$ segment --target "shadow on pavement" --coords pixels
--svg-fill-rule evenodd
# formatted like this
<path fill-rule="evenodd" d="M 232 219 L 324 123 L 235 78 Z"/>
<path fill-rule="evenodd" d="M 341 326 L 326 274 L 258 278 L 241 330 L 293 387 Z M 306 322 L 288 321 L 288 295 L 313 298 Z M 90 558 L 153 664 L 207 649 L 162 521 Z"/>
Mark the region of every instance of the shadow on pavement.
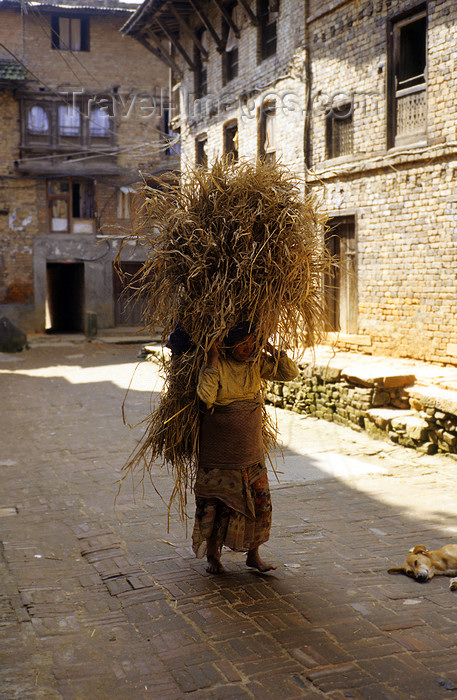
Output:
<path fill-rule="evenodd" d="M 310 446 L 310 455 L 287 448 L 283 477 L 278 485 L 271 478 L 274 513 L 271 539 L 263 548 L 263 556 L 277 561 L 279 569 L 264 575 L 244 567 L 244 555 L 223 551 L 226 574 L 212 577 L 191 553 L 192 497 L 189 504 L 188 532 L 173 512 L 167 529 L 171 477 L 157 466 L 151 472 L 163 500 L 149 483 L 133 499 L 131 485 L 125 483 L 114 507 L 120 470 L 141 434 L 141 425 L 131 430 L 122 424 L 121 407 L 136 358 L 136 347 L 102 348 L 91 347 L 34 352 L 16 366 L 0 364 L 3 431 L 0 471 L 3 486 L 0 507 L 0 575 L 5 593 L 0 599 L 3 614 L 0 686 L 4 697 L 89 698 L 292 698 L 442 698 L 457 690 L 456 602 L 444 577 L 425 584 L 387 574 L 387 568 L 401 562 L 409 547 L 422 542 L 432 548 L 456 539 L 455 482 L 451 464 L 432 459 L 424 466 L 412 464 L 406 450 L 388 459 L 347 455 L 348 439 L 329 424 L 314 423 L 302 447 Z M 126 399 L 127 419 L 134 425 L 148 414 L 157 384 L 153 369 L 144 362 Z"/>

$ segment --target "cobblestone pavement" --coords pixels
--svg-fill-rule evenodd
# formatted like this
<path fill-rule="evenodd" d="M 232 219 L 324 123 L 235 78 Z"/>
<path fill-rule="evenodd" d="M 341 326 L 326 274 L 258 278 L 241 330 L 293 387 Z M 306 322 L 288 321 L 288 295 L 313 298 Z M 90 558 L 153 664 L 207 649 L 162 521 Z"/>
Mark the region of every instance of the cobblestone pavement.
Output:
<path fill-rule="evenodd" d="M 169 476 L 155 468 L 154 481 L 165 502 L 148 483 L 133 496 L 131 483 L 126 481 L 114 505 L 121 467 L 142 432 L 141 426 L 130 429 L 122 424 L 121 406 L 137 360 L 138 346 L 72 342 L 34 347 L 21 355 L 0 356 L 0 402 L 2 415 L 0 517 L 0 697 L 5 700 L 34 698 L 75 700 L 207 698 L 315 698 L 457 698 L 457 594 L 449 591 L 447 578 L 436 578 L 426 584 L 386 573 L 387 567 L 401 563 L 409 547 L 422 542 L 432 548 L 455 540 L 457 530 L 456 499 L 456 461 L 442 457 L 426 457 L 329 423 L 277 412 L 285 444 L 284 461 L 278 456 L 279 484 L 272 475 L 274 522 L 271 539 L 262 552 L 278 562 L 278 570 L 264 575 L 246 568 L 242 555 L 224 551 L 227 574 L 212 577 L 190 551 L 190 535 L 173 513 L 167 532 L 167 499 L 171 488 Z M 144 417 L 159 385 L 152 362 L 140 364 L 125 402 L 126 419 L 134 425 Z"/>

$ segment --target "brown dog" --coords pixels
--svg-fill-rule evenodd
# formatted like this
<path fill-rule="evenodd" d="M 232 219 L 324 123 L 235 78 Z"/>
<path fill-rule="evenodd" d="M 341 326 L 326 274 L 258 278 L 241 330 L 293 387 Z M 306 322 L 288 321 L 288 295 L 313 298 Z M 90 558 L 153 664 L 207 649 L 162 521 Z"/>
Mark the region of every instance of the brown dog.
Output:
<path fill-rule="evenodd" d="M 417 582 L 425 582 L 437 575 L 457 576 L 457 544 L 455 545 L 447 545 L 437 550 L 430 551 L 423 545 L 418 545 L 411 549 L 406 558 L 405 564 L 401 567 L 393 567 L 388 570 L 388 574 L 404 574 L 415 579 Z M 450 580 L 450 590 L 457 590 L 457 578 Z"/>

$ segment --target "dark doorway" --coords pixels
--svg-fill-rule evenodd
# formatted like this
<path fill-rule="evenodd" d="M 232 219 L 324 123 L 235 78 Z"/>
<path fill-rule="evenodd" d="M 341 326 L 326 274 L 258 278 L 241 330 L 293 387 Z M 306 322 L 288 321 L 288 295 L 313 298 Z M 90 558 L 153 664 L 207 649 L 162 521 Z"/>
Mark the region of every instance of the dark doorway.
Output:
<path fill-rule="evenodd" d="M 47 332 L 83 332 L 84 328 L 84 263 L 47 263 Z"/>
<path fill-rule="evenodd" d="M 325 237 L 326 248 L 337 264 L 325 276 L 324 281 L 327 324 L 327 330 L 351 334 L 357 332 L 358 321 L 357 264 L 357 255 L 354 217 L 337 217 L 329 220 L 329 228 L 326 232 Z"/>
<path fill-rule="evenodd" d="M 135 283 L 135 276 L 144 264 L 140 262 L 123 262 L 119 265 L 121 272 L 121 277 L 115 267 L 113 270 L 113 286 L 114 308 L 114 320 L 116 326 L 139 326 L 143 325 L 143 316 L 144 304 L 143 300 L 137 297 L 135 287 L 140 286 L 140 282 Z M 132 287 L 128 287 L 131 283 Z M 126 276 L 123 279 L 122 275 Z"/>

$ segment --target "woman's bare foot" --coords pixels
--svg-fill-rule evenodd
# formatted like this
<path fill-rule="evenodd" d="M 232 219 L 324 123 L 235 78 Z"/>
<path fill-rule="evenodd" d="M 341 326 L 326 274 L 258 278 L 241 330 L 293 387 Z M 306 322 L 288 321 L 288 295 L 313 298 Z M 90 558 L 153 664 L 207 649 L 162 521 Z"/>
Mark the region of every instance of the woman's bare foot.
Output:
<path fill-rule="evenodd" d="M 260 556 L 257 547 L 249 551 L 247 555 L 246 564 L 249 567 L 258 569 L 261 572 L 266 572 L 278 568 L 272 563 L 268 563 L 263 561 Z"/>
<path fill-rule="evenodd" d="M 223 573 L 225 570 L 218 557 L 214 555 L 208 554 L 207 559 L 208 564 L 205 570 L 209 573 L 216 574 Z"/>

